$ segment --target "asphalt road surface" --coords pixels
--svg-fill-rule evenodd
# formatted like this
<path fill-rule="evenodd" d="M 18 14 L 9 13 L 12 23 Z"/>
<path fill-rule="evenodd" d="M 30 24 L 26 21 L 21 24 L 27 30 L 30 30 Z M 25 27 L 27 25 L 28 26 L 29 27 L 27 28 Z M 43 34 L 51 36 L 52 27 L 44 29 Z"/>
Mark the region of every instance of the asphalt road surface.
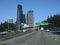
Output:
<path fill-rule="evenodd" d="M 35 31 L 31 33 L 27 34 L 17 37 L 11 39 L 1 42 L 0 41 L 0 45 L 60 45 L 60 35 L 56 35 L 49 32 L 45 32 L 44 30 L 40 31 Z"/>

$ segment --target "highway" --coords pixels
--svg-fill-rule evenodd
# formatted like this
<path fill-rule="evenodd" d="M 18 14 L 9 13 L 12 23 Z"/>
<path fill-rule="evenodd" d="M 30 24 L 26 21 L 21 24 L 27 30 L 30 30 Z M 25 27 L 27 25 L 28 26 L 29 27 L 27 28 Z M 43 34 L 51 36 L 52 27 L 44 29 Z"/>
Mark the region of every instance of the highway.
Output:
<path fill-rule="evenodd" d="M 53 34 L 50 32 L 45 32 L 44 30 L 40 30 L 38 31 L 34 31 L 30 33 L 20 36 L 7 40 L 0 42 L 0 45 L 60 45 L 60 35 Z"/>

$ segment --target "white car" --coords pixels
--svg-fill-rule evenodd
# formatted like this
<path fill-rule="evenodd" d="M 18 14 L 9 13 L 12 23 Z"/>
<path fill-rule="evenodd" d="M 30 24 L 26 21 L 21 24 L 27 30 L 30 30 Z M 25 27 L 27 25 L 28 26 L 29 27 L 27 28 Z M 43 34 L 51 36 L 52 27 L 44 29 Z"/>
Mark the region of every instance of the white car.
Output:
<path fill-rule="evenodd" d="M 41 30 L 44 30 L 44 27 L 41 27 Z"/>
<path fill-rule="evenodd" d="M 4 32 L 0 32 L 0 34 L 3 34 L 1 35 L 6 34 L 9 32 L 5 31 Z"/>
<path fill-rule="evenodd" d="M 26 32 L 25 28 L 24 30 L 21 31 Z"/>
<path fill-rule="evenodd" d="M 46 32 L 49 32 L 51 30 L 47 29 L 46 28 Z"/>

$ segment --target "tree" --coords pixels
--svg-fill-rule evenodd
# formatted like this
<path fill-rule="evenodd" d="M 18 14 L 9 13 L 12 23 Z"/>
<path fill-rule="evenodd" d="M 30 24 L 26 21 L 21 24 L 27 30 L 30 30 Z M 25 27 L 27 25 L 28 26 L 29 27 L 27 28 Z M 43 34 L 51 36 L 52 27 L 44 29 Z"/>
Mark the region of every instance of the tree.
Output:
<path fill-rule="evenodd" d="M 58 14 L 48 17 L 46 21 L 49 23 L 51 23 L 55 25 L 56 26 L 60 26 L 60 15 Z"/>
<path fill-rule="evenodd" d="M 8 26 L 9 26 L 9 30 L 14 30 L 15 32 L 16 28 L 16 25 L 14 23 L 10 23 L 4 22 L 5 23 L 1 23 L 0 26 L 0 31 L 8 31 Z M 9 24 L 10 25 L 8 25 L 8 24 Z"/>

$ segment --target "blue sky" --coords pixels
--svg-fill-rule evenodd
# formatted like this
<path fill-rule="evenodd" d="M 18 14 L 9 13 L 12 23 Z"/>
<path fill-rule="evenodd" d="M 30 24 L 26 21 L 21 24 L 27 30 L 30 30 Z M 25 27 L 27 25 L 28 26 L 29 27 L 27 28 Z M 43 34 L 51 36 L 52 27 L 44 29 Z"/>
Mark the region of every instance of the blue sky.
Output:
<path fill-rule="evenodd" d="M 16 21 L 17 15 L 17 5 L 20 4 L 23 6 L 23 12 L 26 16 L 28 14 L 26 13 L 30 10 L 33 10 L 34 12 L 34 21 L 36 22 L 40 22 L 44 20 L 49 16 L 59 13 L 60 13 L 60 0 L 0 0 L 0 22 L 4 22 L 9 18 L 13 18 L 14 22 Z"/>

